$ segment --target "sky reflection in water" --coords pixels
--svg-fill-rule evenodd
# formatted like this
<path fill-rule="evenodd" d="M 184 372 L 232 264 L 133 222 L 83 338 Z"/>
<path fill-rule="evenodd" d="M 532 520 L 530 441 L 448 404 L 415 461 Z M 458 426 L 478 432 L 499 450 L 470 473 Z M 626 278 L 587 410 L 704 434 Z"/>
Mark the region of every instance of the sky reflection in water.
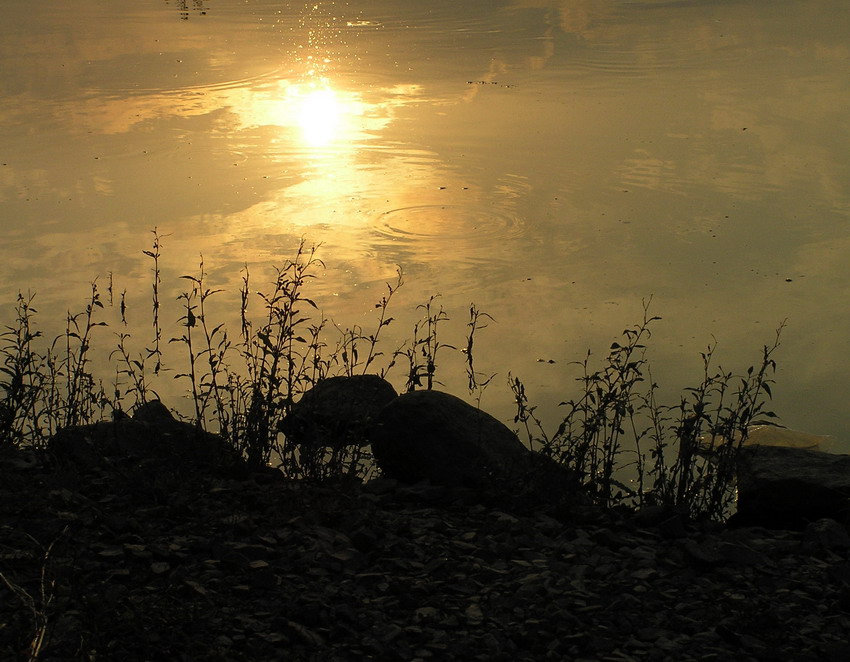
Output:
<path fill-rule="evenodd" d="M 150 269 L 142 254 L 154 225 L 165 233 L 164 278 L 173 298 L 183 285 L 173 277 L 196 269 L 201 252 L 212 281 L 236 301 L 240 267 L 247 261 L 258 276 L 291 253 L 301 236 L 318 243 L 328 269 L 315 284 L 316 298 L 342 323 L 368 323 L 373 304 L 401 264 L 408 278 L 397 305 L 397 338 L 408 336 L 415 306 L 437 291 L 454 318 L 457 343 L 471 299 L 499 320 L 481 336 L 481 370 L 519 373 L 550 412 L 572 387 L 565 363 L 605 349 L 621 329 L 639 319 L 642 298 L 653 295 L 653 312 L 663 317 L 652 342 L 657 379 L 676 388 L 699 379 L 699 353 L 716 335 L 724 367 L 746 368 L 782 320 L 788 317 L 775 405 L 790 426 L 850 438 L 846 416 L 850 208 L 850 87 L 845 4 L 832 0 L 786 3 L 697 1 L 519 0 L 496 2 L 144 2 L 104 8 L 98 1 L 29 3 L 15 0 L 0 31 L 0 108 L 3 298 L 9 303 L 18 289 L 37 289 L 43 313 L 81 304 L 90 278 L 112 272 L 143 317 Z M 483 404 L 509 418 L 510 396 L 496 380 Z"/>

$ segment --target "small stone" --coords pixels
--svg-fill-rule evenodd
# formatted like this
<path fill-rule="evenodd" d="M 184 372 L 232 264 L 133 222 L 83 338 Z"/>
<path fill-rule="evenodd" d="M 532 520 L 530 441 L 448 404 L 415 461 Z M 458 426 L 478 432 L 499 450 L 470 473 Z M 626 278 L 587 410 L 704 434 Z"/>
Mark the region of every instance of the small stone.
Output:
<path fill-rule="evenodd" d="M 474 603 L 466 607 L 465 614 L 466 618 L 468 622 L 472 625 L 477 625 L 481 623 L 484 619 L 484 615 L 479 605 Z"/>

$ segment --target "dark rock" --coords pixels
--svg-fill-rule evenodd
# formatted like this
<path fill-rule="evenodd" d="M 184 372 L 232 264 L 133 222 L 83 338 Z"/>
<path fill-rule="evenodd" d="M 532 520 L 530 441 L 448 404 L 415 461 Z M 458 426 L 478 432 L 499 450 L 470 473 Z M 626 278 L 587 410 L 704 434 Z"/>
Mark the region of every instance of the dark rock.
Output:
<path fill-rule="evenodd" d="M 523 481 L 530 491 L 538 493 L 548 493 L 553 494 L 558 491 L 569 489 L 575 491 L 579 489 L 579 482 L 576 474 L 549 456 L 535 451 L 531 451 L 526 454 L 524 462 L 527 467 L 522 463 L 518 464 L 512 475 L 519 474 L 519 478 Z"/>
<path fill-rule="evenodd" d="M 32 469 L 37 466 L 37 458 L 33 452 L 19 448 L 10 444 L 2 444 L 0 447 L 0 472 L 9 471 L 24 471 Z"/>
<path fill-rule="evenodd" d="M 721 565 L 724 561 L 724 556 L 719 552 L 717 544 L 713 541 L 707 543 L 704 541 L 700 542 L 690 538 L 683 541 L 682 545 L 684 550 L 691 559 L 704 565 L 712 567 Z"/>
<path fill-rule="evenodd" d="M 758 566 L 764 566 L 767 561 L 764 555 L 746 545 L 741 543 L 725 542 L 718 543 L 718 551 L 726 562 L 735 566 L 743 567 Z"/>
<path fill-rule="evenodd" d="M 59 459 L 89 468 L 99 465 L 107 458 L 117 457 L 124 458 L 153 459 L 169 462 L 171 468 L 177 470 L 195 468 L 232 470 L 238 473 L 243 467 L 242 457 L 220 436 L 205 431 L 195 425 L 176 420 L 165 406 L 158 400 L 145 403 L 138 407 L 132 418 L 123 417 L 87 425 L 69 427 L 61 430 L 48 441 L 48 449 Z"/>
<path fill-rule="evenodd" d="M 132 420 L 153 425 L 164 426 L 173 426 L 176 422 L 170 410 L 159 400 L 153 400 L 141 404 L 137 407 L 132 416 Z"/>
<path fill-rule="evenodd" d="M 529 467 L 531 454 L 514 433 L 497 419 L 450 394 L 430 390 L 412 392 L 399 396 L 385 407 L 376 418 L 372 433 L 372 449 L 375 459 L 385 476 L 409 483 L 414 483 L 426 479 L 440 485 L 478 487 L 491 483 L 493 478 L 518 475 L 518 469 L 525 473 Z"/>
<path fill-rule="evenodd" d="M 671 539 L 685 538 L 688 534 L 687 526 L 688 521 L 686 516 L 680 513 L 676 513 L 657 524 L 658 531 L 664 538 Z"/>
<path fill-rule="evenodd" d="M 801 530 L 810 522 L 825 518 L 847 523 L 850 518 L 850 456 L 829 454 L 810 450 L 764 446 L 742 447 L 738 460 L 738 511 L 732 521 L 738 525 Z"/>
<path fill-rule="evenodd" d="M 292 441 L 298 445 L 337 448 L 354 445 L 368 444 L 367 431 L 378 412 L 398 395 L 390 383 L 377 375 L 363 375 L 331 377 L 320 381 L 304 394 L 281 424 L 281 431 Z"/>
<path fill-rule="evenodd" d="M 660 504 L 654 504 L 642 507 L 629 518 L 636 526 L 646 529 L 654 529 L 662 536 L 667 539 L 685 538 L 688 534 L 688 526 L 690 522 L 686 509 Z"/>
<path fill-rule="evenodd" d="M 641 508 L 635 513 L 632 519 L 638 526 L 645 527 L 654 527 L 659 525 L 668 519 L 673 515 L 673 508 L 663 505 L 649 505 Z"/>
<path fill-rule="evenodd" d="M 362 492 L 366 494 L 382 495 L 390 493 L 396 490 L 398 486 L 398 481 L 388 478 L 382 477 L 378 477 L 367 482 L 363 485 Z"/>
<path fill-rule="evenodd" d="M 846 527 L 831 519 L 824 518 L 811 523 L 806 527 L 803 533 L 802 548 L 808 553 L 817 553 L 823 551 L 830 551 L 843 552 L 850 548 L 850 536 Z"/>
<path fill-rule="evenodd" d="M 721 540 L 714 537 L 702 537 L 700 538 L 689 538 L 681 541 L 682 547 L 690 558 L 706 566 L 714 567 L 721 566 L 743 568 L 756 566 L 764 567 L 773 565 L 773 561 L 764 554 L 740 541 Z"/>

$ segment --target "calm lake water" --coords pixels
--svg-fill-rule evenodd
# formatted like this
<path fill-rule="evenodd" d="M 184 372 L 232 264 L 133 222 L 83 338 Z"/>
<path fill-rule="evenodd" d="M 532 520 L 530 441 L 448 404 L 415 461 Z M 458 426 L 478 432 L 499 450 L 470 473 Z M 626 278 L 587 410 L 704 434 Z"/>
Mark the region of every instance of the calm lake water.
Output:
<path fill-rule="evenodd" d="M 0 36 L 0 293 L 7 321 L 18 290 L 35 290 L 42 325 L 61 327 L 66 309 L 81 310 L 92 278 L 128 291 L 130 330 L 137 338 L 149 337 L 151 228 L 163 234 L 163 318 L 175 333 L 182 274 L 195 274 L 202 253 L 211 286 L 223 288 L 216 313 L 236 324 L 240 268 L 247 262 L 257 280 L 293 253 L 301 237 L 318 244 L 327 268 L 309 288 L 324 313 L 344 324 L 374 325 L 374 305 L 400 265 L 407 281 L 391 308 L 390 344 L 410 336 L 417 306 L 435 293 L 450 316 L 443 341 L 463 345 L 468 305 L 473 302 L 496 319 L 476 340 L 479 370 L 497 374 L 481 404 L 504 420 L 513 417 L 507 370 L 523 378 L 539 413 L 553 421 L 559 401 L 572 396 L 575 375 L 566 365 L 592 350 L 599 360 L 623 328 L 641 320 L 643 298 L 652 296 L 651 313 L 661 316 L 649 347 L 655 378 L 672 393 L 701 379 L 700 353 L 716 337 L 718 359 L 727 369 L 746 370 L 786 318 L 773 407 L 790 427 L 850 440 L 847 405 L 850 382 L 850 45 L 846 36 L 850 9 L 844 0 L 380 0 L 289 2 L 266 0 L 139 0 L 132 2 L 6 0 Z M 446 388 L 464 394 L 463 358 L 444 355 Z M 112 328 L 97 330 L 103 347 L 113 346 Z"/>

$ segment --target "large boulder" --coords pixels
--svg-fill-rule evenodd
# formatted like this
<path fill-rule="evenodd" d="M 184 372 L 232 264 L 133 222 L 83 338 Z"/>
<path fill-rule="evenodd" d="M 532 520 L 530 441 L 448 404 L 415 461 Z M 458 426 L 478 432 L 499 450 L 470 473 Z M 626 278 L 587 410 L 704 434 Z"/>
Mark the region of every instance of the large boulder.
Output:
<path fill-rule="evenodd" d="M 48 441 L 48 448 L 59 459 L 89 468 L 114 458 L 137 462 L 152 461 L 165 465 L 172 471 L 202 470 L 227 473 L 239 473 L 245 468 L 240 454 L 221 437 L 203 430 L 195 425 L 176 420 L 167 407 L 157 399 L 140 405 L 131 417 L 120 415 L 113 420 L 62 429 Z"/>
<path fill-rule="evenodd" d="M 738 459 L 738 511 L 732 521 L 741 525 L 802 530 L 808 523 L 827 518 L 846 524 L 850 521 L 850 455 L 834 455 L 812 450 L 766 446 L 742 447 Z"/>
<path fill-rule="evenodd" d="M 480 487 L 528 470 L 532 462 L 531 453 L 511 430 L 492 416 L 450 394 L 431 390 L 404 393 L 388 404 L 377 416 L 371 434 L 373 455 L 384 475 L 410 484 L 426 479 L 436 484 L 451 486 Z"/>
<path fill-rule="evenodd" d="M 287 438 L 299 446 L 340 448 L 345 446 L 364 445 L 368 444 L 367 432 L 378 412 L 398 395 L 390 383 L 376 374 L 332 377 L 319 381 L 301 397 L 281 424 L 280 428 Z"/>

